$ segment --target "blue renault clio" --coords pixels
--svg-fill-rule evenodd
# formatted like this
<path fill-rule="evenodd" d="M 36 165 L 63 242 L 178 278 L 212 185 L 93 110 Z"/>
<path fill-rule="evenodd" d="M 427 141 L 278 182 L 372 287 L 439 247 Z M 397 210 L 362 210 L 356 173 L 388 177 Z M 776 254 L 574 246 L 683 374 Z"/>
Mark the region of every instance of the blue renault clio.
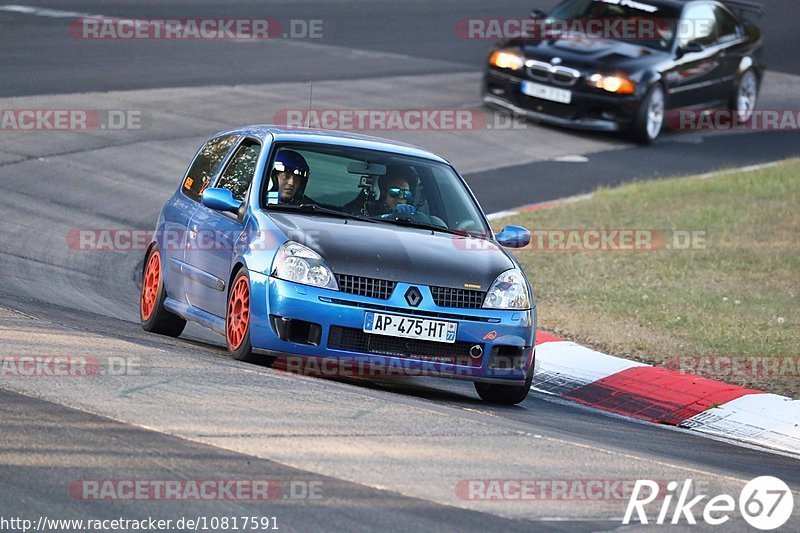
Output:
<path fill-rule="evenodd" d="M 404 375 L 432 375 L 473 381 L 480 398 L 495 403 L 516 404 L 526 399 L 533 377 L 536 310 L 530 286 L 518 262 L 504 248 L 525 247 L 531 239 L 528 230 L 510 225 L 495 235 L 465 181 L 445 159 L 414 146 L 356 134 L 265 126 L 250 126 L 216 134 L 199 149 L 176 191 L 163 208 L 144 260 L 140 308 L 143 329 L 168 336 L 179 336 L 189 320 L 225 335 L 228 351 L 236 360 L 269 362 L 288 357 L 314 361 L 329 360 L 400 371 Z"/>

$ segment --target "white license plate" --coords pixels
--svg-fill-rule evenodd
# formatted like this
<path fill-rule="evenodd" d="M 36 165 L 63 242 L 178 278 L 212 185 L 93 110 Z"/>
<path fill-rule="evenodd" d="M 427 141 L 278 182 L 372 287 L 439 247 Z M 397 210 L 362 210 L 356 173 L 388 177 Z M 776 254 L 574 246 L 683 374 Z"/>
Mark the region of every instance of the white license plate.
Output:
<path fill-rule="evenodd" d="M 454 343 L 456 339 L 457 323 L 445 321 L 380 313 L 366 312 L 364 322 L 363 331 L 367 333 L 397 337 L 417 339 L 448 343 Z"/>
<path fill-rule="evenodd" d="M 571 103 L 571 91 L 531 82 L 527 81 L 522 81 L 522 92 L 526 95 L 551 101 L 567 104 Z"/>

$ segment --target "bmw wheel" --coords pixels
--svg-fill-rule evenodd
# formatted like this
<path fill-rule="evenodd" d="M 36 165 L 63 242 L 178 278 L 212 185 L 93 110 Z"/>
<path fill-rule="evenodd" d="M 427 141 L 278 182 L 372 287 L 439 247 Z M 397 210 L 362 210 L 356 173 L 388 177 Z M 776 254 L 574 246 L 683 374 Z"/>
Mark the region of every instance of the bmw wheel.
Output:
<path fill-rule="evenodd" d="M 747 123 L 752 118 L 758 98 L 758 79 L 753 69 L 747 69 L 740 78 L 736 86 L 735 92 L 732 98 L 731 105 L 732 110 L 736 112 L 736 117 L 739 123 Z"/>
<path fill-rule="evenodd" d="M 636 141 L 643 144 L 651 144 L 659 135 L 663 127 L 665 119 L 665 97 L 664 90 L 661 85 L 655 84 L 648 92 L 638 110 L 636 115 L 631 133 Z"/>

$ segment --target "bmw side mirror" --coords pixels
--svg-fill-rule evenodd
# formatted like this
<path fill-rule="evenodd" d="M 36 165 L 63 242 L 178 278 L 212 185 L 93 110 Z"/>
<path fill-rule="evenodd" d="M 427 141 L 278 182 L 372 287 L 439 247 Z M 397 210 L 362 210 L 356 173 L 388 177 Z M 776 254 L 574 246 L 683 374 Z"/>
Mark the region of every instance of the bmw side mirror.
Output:
<path fill-rule="evenodd" d="M 531 240 L 531 234 L 527 229 L 519 226 L 505 226 L 502 230 L 496 237 L 497 242 L 504 247 L 509 248 L 521 248 L 528 245 Z"/>
<path fill-rule="evenodd" d="M 690 42 L 685 45 L 679 48 L 679 58 L 688 53 L 698 53 L 703 51 L 704 49 L 703 45 L 697 42 Z"/>
<path fill-rule="evenodd" d="M 216 211 L 236 213 L 240 209 L 242 202 L 234 198 L 230 190 L 222 188 L 208 188 L 201 194 L 201 204 Z"/>

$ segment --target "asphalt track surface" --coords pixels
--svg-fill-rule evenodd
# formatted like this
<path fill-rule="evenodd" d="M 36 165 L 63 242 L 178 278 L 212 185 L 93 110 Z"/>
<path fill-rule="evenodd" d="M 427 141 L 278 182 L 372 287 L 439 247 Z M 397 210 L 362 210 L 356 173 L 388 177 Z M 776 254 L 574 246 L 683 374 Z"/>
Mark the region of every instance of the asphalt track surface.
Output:
<path fill-rule="evenodd" d="M 460 39 L 453 31 L 456 21 L 468 18 L 518 18 L 527 16 L 533 6 L 548 10 L 557 0 L 523 1 L 448 0 L 433 2 L 422 0 L 399 2 L 380 0 L 251 2 L 236 0 L 223 3 L 206 0 L 164 2 L 42 0 L 11 3 L 89 14 L 142 19 L 177 18 L 276 18 L 284 30 L 290 20 L 323 20 L 323 38 L 307 40 L 326 45 L 387 53 L 380 61 L 332 61 L 324 54 L 311 55 L 288 40 L 276 39 L 269 54 L 254 54 L 248 44 L 228 42 L 172 42 L 168 41 L 112 43 L 105 41 L 82 42 L 63 30 L 64 23 L 72 18 L 22 17 L 0 10 L 0 68 L 4 74 L 0 83 L 0 96 L 136 89 L 143 88 L 363 78 L 410 73 L 429 73 L 470 69 L 483 62 L 492 41 Z M 795 0 L 763 0 L 768 12 L 758 21 L 764 32 L 768 67 L 775 71 L 800 74 L 800 36 L 798 32 Z M 417 60 L 407 65 L 397 59 L 410 56 Z"/>
<path fill-rule="evenodd" d="M 705 438 L 684 431 L 634 422 L 533 393 L 520 407 L 500 408 L 480 403 L 470 384 L 426 379 L 376 380 L 310 378 L 226 359 L 220 338 L 191 325 L 179 340 L 144 334 L 136 320 L 138 253 L 79 252 L 66 245 L 66 234 L 73 228 L 149 228 L 198 143 L 206 135 L 253 114 L 241 99 L 254 98 L 260 83 L 276 98 L 296 92 L 310 79 L 320 80 L 320 97 L 346 102 L 348 88 L 410 87 L 409 102 L 423 98 L 426 105 L 468 105 L 476 100 L 473 69 L 483 56 L 486 44 L 453 39 L 451 19 L 519 15 L 531 6 L 516 4 L 354 2 L 349 10 L 334 2 L 271 4 L 269 10 L 247 3 L 228 3 L 223 10 L 208 3 L 51 2 L 47 7 L 123 17 L 268 16 L 332 20 L 331 43 L 272 43 L 268 57 L 252 45 L 225 43 L 124 43 L 77 43 L 64 30 L 68 20 L 0 11 L 2 107 L 74 107 L 93 102 L 152 110 L 153 127 L 143 132 L 104 134 L 3 133 L 0 142 L 0 265 L 0 344 L 3 354 L 73 355 L 129 358 L 138 370 L 124 375 L 56 379 L 0 378 L 0 507 L 3 517 L 116 518 L 259 515 L 276 516 L 282 530 L 586 530 L 618 530 L 625 501 L 586 502 L 579 499 L 487 502 L 463 499 L 456 492 L 457 482 L 472 479 L 605 480 L 696 480 L 713 493 L 738 494 L 744 482 L 758 475 L 776 475 L 800 492 L 800 462 L 795 458 Z M 422 135 L 408 139 L 425 145 L 434 143 L 463 170 L 487 212 L 584 192 L 597 185 L 769 161 L 796 153 L 797 134 L 671 135 L 647 150 L 603 136 L 578 134 L 536 126 L 524 132 L 487 133 L 442 139 Z M 239 479 L 244 478 L 321 482 L 323 499 L 267 502 L 81 501 L 69 494 L 69 484 L 82 479 Z M 785 15 L 767 20 L 782 39 L 771 61 L 791 74 L 800 72 L 791 53 L 797 38 L 783 33 L 791 4 L 773 2 Z M 435 93 L 448 73 L 465 82 L 442 96 Z M 560 162 L 557 156 L 585 155 L 586 163 Z M 499 136 L 508 155 L 490 143 Z M 786 106 L 779 90 L 769 98 Z M 746 530 L 738 519 L 727 530 Z"/>

